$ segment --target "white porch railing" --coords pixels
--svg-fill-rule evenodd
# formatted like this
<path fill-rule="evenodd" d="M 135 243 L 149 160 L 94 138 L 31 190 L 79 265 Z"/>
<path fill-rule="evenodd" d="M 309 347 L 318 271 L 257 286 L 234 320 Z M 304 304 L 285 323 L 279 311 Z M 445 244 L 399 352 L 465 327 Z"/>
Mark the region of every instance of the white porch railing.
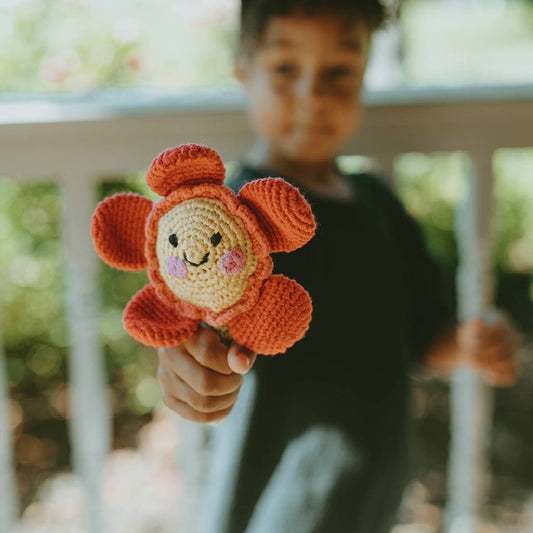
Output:
<path fill-rule="evenodd" d="M 96 260 L 89 234 L 89 220 L 95 205 L 94 188 L 101 177 L 146 169 L 153 157 L 166 147 L 186 142 L 204 143 L 216 149 L 226 161 L 240 159 L 252 139 L 245 116 L 243 95 L 236 89 L 214 89 L 178 96 L 130 91 L 109 91 L 86 97 L 14 98 L 0 100 L 0 174 L 18 179 L 55 179 L 61 185 L 64 205 L 63 237 L 67 253 L 66 263 L 67 297 L 71 352 L 69 379 L 73 392 L 71 426 L 74 468 L 83 480 L 87 496 L 87 530 L 91 533 L 102 532 L 102 503 L 99 499 L 99 486 L 103 463 L 109 450 L 111 421 L 99 342 L 96 336 L 95 266 Z M 478 252 L 462 256 L 465 279 L 475 280 L 477 291 L 463 291 L 460 297 L 463 314 L 477 313 L 491 303 L 484 296 L 490 284 L 487 249 L 490 245 L 490 207 L 492 200 L 492 155 L 498 148 L 533 147 L 533 86 L 438 90 L 408 90 L 366 95 L 367 108 L 360 133 L 347 144 L 345 153 L 371 156 L 391 175 L 395 156 L 408 152 L 464 151 L 470 155 L 473 169 L 470 218 L 464 219 L 460 228 L 463 242 Z M 477 464 L 482 464 L 484 439 L 467 442 L 455 433 L 451 478 L 452 486 L 466 486 L 471 488 L 451 497 L 450 528 L 465 517 L 477 512 L 480 498 Z M 8 532 L 8 523 L 16 514 L 11 458 L 5 377 L 0 368 L 0 530 Z M 481 419 L 487 396 L 475 375 L 457 380 L 454 396 L 460 402 L 456 415 L 470 417 L 457 421 L 469 428 Z"/>

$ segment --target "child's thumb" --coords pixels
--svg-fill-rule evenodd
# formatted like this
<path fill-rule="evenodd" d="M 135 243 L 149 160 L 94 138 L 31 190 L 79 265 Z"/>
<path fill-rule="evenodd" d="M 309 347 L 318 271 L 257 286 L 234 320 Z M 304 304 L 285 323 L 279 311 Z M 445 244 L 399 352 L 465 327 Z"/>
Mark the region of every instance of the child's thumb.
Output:
<path fill-rule="evenodd" d="M 243 374 L 247 373 L 252 367 L 256 360 L 257 354 L 241 346 L 234 342 L 232 342 L 228 350 L 227 357 L 228 364 L 231 370 L 236 373 Z"/>

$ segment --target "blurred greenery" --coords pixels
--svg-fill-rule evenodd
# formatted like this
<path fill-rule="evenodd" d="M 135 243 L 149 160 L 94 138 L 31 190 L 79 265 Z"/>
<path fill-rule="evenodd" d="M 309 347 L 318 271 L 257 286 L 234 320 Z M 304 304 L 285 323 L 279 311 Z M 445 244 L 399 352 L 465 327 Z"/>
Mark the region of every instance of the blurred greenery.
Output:
<path fill-rule="evenodd" d="M 10 0 L 0 4 L 0 91 L 51 92 L 66 91 L 85 92 L 104 87 L 145 87 L 175 90 L 194 86 L 235 83 L 232 70 L 239 0 L 144 0 L 107 2 L 83 0 Z M 400 14 L 402 22 L 402 42 L 397 54 L 401 59 L 405 80 L 409 84 L 527 83 L 533 80 L 533 3 L 527 0 L 494 0 L 490 2 L 443 2 L 423 0 L 403 0 Z"/>
<path fill-rule="evenodd" d="M 11 388 L 10 395 L 19 483 L 23 504 L 29 503 L 45 473 L 70 467 L 70 453 L 66 423 L 68 417 L 67 334 L 64 317 L 63 254 L 59 232 L 61 211 L 59 190 L 54 185 L 40 183 L 22 186 L 9 179 L 0 179 L 0 304 L 3 308 L 3 334 L 5 342 L 7 376 Z M 154 367 L 154 352 L 135 342 L 123 332 L 121 321 L 122 310 L 132 293 L 146 283 L 146 275 L 142 273 L 125 273 L 103 266 L 100 272 L 102 310 L 99 321 L 115 419 L 114 447 L 133 446 L 136 432 L 150 417 L 150 413 L 161 397 Z M 120 190 L 134 190 L 146 194 L 146 188 L 137 176 L 103 183 L 99 191 L 102 198 Z"/>
<path fill-rule="evenodd" d="M 403 39 L 403 61 L 406 78 L 414 83 L 432 85 L 462 83 L 524 83 L 533 81 L 533 2 L 526 0 L 498 0 L 482 2 L 433 2 L 425 0 L 409 0 L 402 3 Z"/>
<path fill-rule="evenodd" d="M 118 0 L 112 2 L 73 0 L 13 0 L 14 7 L 0 8 L 0 90 L 21 92 L 66 91 L 85 92 L 104 87 L 154 87 L 172 89 L 201 85 L 232 83 L 232 54 L 237 2 L 226 0 L 197 1 L 179 0 L 138 0 L 134 2 Z"/>

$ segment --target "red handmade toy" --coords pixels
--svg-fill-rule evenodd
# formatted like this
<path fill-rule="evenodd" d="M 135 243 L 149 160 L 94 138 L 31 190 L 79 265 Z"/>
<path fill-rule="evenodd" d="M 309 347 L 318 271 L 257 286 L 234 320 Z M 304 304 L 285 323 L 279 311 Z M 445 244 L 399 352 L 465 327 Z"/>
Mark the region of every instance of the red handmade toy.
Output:
<path fill-rule="evenodd" d="M 259 179 L 246 184 L 237 195 L 223 184 L 225 168 L 218 154 L 207 146 L 186 144 L 163 151 L 151 164 L 146 177 L 150 189 L 164 197 L 154 202 L 137 194 L 121 193 L 108 198 L 99 204 L 93 216 L 91 230 L 96 250 L 102 259 L 110 265 L 123 270 L 141 270 L 147 267 L 150 283 L 133 296 L 125 309 L 123 318 L 126 330 L 140 342 L 156 347 L 177 345 L 190 337 L 203 321 L 214 327 L 226 326 L 235 341 L 253 351 L 266 355 L 283 352 L 304 336 L 311 319 L 312 305 L 308 293 L 296 282 L 282 275 L 272 275 L 272 252 L 289 252 L 303 246 L 315 233 L 315 222 L 310 206 L 297 189 L 280 178 Z"/>

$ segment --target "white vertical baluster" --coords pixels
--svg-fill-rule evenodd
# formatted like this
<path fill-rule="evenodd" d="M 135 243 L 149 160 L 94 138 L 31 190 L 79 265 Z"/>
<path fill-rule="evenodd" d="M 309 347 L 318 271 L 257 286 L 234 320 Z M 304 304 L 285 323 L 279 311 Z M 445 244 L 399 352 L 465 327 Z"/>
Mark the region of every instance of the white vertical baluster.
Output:
<path fill-rule="evenodd" d="M 206 487 L 211 435 L 209 426 L 180 418 L 177 421 L 179 435 L 178 466 L 181 476 L 183 485 L 179 505 L 178 525 L 177 532 L 200 533 L 200 521 L 205 511 L 204 495 Z"/>
<path fill-rule="evenodd" d="M 3 347 L 2 329 L 3 323 L 2 319 L 1 306 L 0 309 L 0 532 L 8 532 L 14 524 L 18 514 L 14 468 L 12 449 L 11 432 L 11 422 L 10 418 L 7 379 L 4 366 L 5 362 Z"/>
<path fill-rule="evenodd" d="M 486 455 L 491 426 L 492 406 L 492 392 L 482 381 L 478 373 L 470 368 L 460 368 L 452 375 L 451 402 L 452 419 L 449 476 L 449 499 L 447 511 L 447 530 L 451 533 L 475 533 L 479 527 L 479 519 L 488 477 Z M 488 310 L 493 298 L 494 283 L 491 273 L 491 226 L 493 193 L 492 154 L 482 154 L 472 158 L 472 166 L 469 177 L 468 195 L 458 213 L 457 228 L 460 257 L 458 276 L 458 290 L 459 318 L 461 322 L 481 316 Z"/>
<path fill-rule="evenodd" d="M 69 426 L 75 472 L 79 475 L 84 486 L 86 495 L 86 522 L 88 533 L 100 533 L 106 530 L 103 520 L 103 511 L 101 497 L 101 480 L 103 468 L 110 450 L 111 432 L 111 419 L 108 392 L 106 387 L 103 360 L 98 338 L 95 273 L 96 257 L 90 235 L 90 222 L 94 206 L 94 182 L 87 176 L 86 179 L 73 181 L 65 180 L 63 184 L 63 205 L 64 209 L 63 228 L 64 242 L 66 246 L 67 316 L 70 338 L 69 379 L 71 394 L 71 417 Z"/>

